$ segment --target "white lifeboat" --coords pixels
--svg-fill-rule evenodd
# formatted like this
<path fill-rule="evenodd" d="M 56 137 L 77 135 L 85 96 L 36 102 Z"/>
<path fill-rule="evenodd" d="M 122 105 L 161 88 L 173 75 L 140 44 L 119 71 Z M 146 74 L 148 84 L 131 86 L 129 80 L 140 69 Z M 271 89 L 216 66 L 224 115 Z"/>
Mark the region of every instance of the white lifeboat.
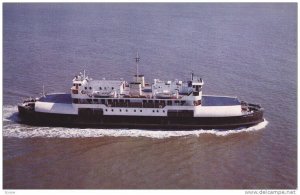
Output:
<path fill-rule="evenodd" d="M 93 91 L 92 96 L 96 97 L 97 99 L 97 97 L 100 98 L 111 98 L 115 96 L 115 91 Z"/>
<path fill-rule="evenodd" d="M 178 92 L 177 90 L 174 92 L 168 91 L 158 92 L 155 94 L 156 98 L 161 99 L 178 99 Z"/>

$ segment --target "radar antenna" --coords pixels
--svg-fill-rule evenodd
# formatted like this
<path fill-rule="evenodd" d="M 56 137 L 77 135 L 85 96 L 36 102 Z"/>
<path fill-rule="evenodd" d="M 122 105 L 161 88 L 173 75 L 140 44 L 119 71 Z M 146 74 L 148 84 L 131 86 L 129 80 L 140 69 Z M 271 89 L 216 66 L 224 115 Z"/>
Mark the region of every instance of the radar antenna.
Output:
<path fill-rule="evenodd" d="M 137 53 L 137 54 L 135 58 L 134 57 L 136 64 L 136 82 L 138 82 L 138 64 L 140 60 L 140 58 L 138 52 Z"/>

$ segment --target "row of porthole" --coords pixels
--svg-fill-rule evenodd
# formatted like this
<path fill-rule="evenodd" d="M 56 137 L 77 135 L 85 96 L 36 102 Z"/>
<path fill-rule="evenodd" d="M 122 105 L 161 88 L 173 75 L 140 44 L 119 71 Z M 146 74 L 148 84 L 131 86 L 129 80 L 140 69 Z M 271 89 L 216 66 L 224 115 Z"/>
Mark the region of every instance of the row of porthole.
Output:
<path fill-rule="evenodd" d="M 109 109 L 105 109 L 106 113 L 108 110 Z M 115 109 L 111 109 L 112 113 L 114 110 Z M 121 112 L 122 112 L 122 109 L 118 110 Z M 161 111 L 164 113 L 165 113 L 165 110 Z M 152 111 L 154 114 L 155 110 L 153 110 Z M 128 112 L 127 108 L 125 111 Z M 159 112 L 159 110 L 156 110 L 157 111 L 155 112 Z M 133 111 L 136 112 L 136 110 Z M 142 112 L 142 110 L 139 111 Z"/>
<path fill-rule="evenodd" d="M 86 90 L 89 88 L 85 87 L 85 91 Z M 92 88 L 93 87 L 89 87 L 90 91 Z M 102 87 L 99 87 L 100 90 L 102 90 Z M 112 90 L 114 90 L 114 87 L 111 87 Z M 106 90 L 106 87 L 104 87 L 104 90 Z M 79 84 L 79 86 L 80 86 L 80 85 Z"/>

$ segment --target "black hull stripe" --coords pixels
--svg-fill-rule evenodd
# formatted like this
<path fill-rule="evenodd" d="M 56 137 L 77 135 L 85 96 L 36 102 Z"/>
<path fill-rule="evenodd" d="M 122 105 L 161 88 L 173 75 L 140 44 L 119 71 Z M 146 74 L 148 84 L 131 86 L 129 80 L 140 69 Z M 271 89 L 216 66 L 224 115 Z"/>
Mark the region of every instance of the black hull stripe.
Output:
<path fill-rule="evenodd" d="M 251 114 L 243 116 L 225 117 L 169 117 L 147 116 L 113 116 L 101 115 L 85 116 L 62 114 L 57 114 L 36 112 L 27 110 L 23 107 L 19 105 L 19 114 L 22 123 L 31 124 L 29 125 L 48 126 L 72 127 L 89 128 L 87 127 L 97 128 L 131 128 L 154 129 L 191 129 L 226 129 L 242 127 L 247 127 L 252 126 L 259 123 L 263 121 L 263 111 L 259 110 Z"/>

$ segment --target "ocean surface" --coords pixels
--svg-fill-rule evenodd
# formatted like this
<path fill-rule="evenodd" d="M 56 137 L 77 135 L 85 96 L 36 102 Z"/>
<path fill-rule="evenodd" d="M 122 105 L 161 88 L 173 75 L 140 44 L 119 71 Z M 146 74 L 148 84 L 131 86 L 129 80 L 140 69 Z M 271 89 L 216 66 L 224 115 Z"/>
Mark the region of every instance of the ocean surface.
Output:
<path fill-rule="evenodd" d="M 177 3 L 157 3 L 137 4 L 133 3 L 61 4 L 20 4 L 4 3 L 3 10 L 3 189 L 140 189 L 255 189 L 259 188 L 280 189 L 297 188 L 297 3 L 256 4 L 236 3 Z M 250 128 L 220 132 L 214 129 L 207 131 L 202 130 L 165 132 L 136 129 L 91 129 L 36 127 L 18 124 L 17 105 L 23 98 L 40 95 L 44 84 L 46 92 L 69 92 L 74 75 L 86 69 L 89 76 L 96 79 L 122 79 L 131 80 L 135 70 L 134 58 L 138 50 L 141 58 L 139 70 L 144 74 L 147 81 L 151 83 L 155 77 L 163 80 L 188 79 L 191 72 L 201 75 L 205 83 L 202 93 L 219 95 L 238 96 L 241 100 L 261 104 L 265 110 L 265 122 Z"/>

